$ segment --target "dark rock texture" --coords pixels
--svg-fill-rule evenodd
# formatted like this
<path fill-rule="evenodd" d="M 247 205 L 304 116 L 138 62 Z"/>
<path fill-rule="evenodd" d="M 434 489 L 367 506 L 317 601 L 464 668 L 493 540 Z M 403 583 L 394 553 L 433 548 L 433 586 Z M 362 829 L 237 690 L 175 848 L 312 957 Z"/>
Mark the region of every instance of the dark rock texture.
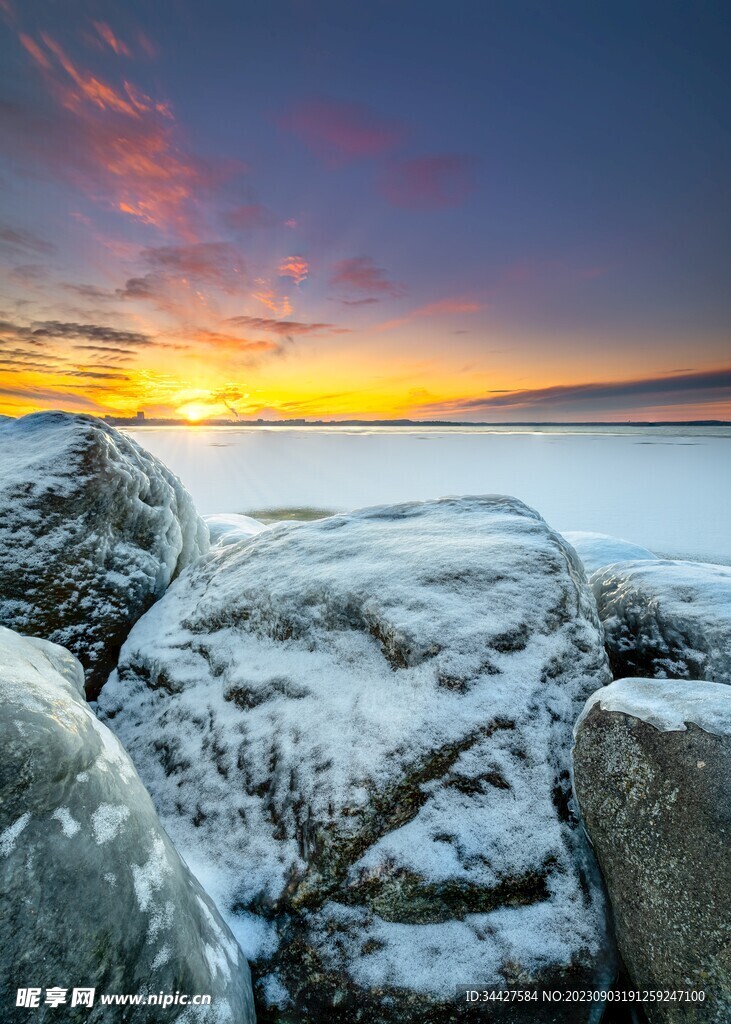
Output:
<path fill-rule="evenodd" d="M 644 1007 L 652 1024 L 727 1024 L 731 1019 L 731 689 L 716 683 L 662 680 L 622 679 L 592 697 L 577 726 L 574 754 L 574 785 L 585 826 L 593 844 L 609 889 L 620 949 L 636 987 L 643 990 L 697 989 L 706 992 L 705 1002 L 647 1003 Z"/>
<path fill-rule="evenodd" d="M 2 1022 L 55 1022 L 102 1024 L 119 1020 L 137 1024 L 162 1020 L 184 1024 L 255 1024 L 249 969 L 239 947 L 211 901 L 176 853 L 132 764 L 114 735 L 94 717 L 84 698 L 82 666 L 66 651 L 45 641 L 31 640 L 0 627 L 0 906 L 0 1000 Z M 99 1002 L 102 994 L 160 993 L 212 996 L 211 1007 L 161 1009 L 141 1006 L 113 1010 Z M 67 1003 L 56 1009 L 42 1003 L 39 1009 L 16 1008 L 16 989 L 30 986 L 67 988 Z M 96 988 L 94 1008 L 69 1006 L 73 987 Z"/>
<path fill-rule="evenodd" d="M 119 668 L 101 692 L 99 709 L 131 753 L 174 840 L 213 895 L 259 937 L 254 975 L 264 1018 L 285 1021 L 443 1022 L 475 1016 L 454 1002 L 455 985 L 572 984 L 593 988 L 611 981 L 614 960 L 606 945 L 603 894 L 587 847 L 568 806 L 571 727 L 587 696 L 610 679 L 595 607 L 574 552 L 536 513 L 511 497 L 478 497 L 381 507 L 305 524 L 279 524 L 249 539 L 214 550 L 173 584 L 163 599 L 136 625 L 121 653 Z M 590 1020 L 597 1007 L 532 1006 L 494 1009 L 509 1020 Z"/>
<path fill-rule="evenodd" d="M 719 565 L 659 559 L 654 561 L 637 561 L 615 564 L 594 574 L 591 579 L 600 617 L 604 626 L 607 650 L 615 678 L 634 677 L 701 679 L 731 684 L 731 567 Z"/>
<path fill-rule="evenodd" d="M 117 654 L 132 625 L 163 592 L 181 569 L 208 548 L 208 532 L 180 481 L 158 460 L 120 432 L 91 417 L 60 413 L 40 413 L 0 423 L 0 623 L 22 633 L 40 636 L 64 646 L 78 657 L 85 669 L 87 694 L 94 698 L 116 662 Z"/>

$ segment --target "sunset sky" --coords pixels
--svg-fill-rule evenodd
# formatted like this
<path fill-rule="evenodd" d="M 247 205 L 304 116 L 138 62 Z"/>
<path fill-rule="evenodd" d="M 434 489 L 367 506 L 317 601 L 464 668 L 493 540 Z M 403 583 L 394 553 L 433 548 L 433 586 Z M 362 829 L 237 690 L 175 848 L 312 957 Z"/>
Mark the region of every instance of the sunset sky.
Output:
<path fill-rule="evenodd" d="M 477 0 L 269 0 L 265 2 L 0 0 L 2 157 L 0 176 L 0 413 L 16 415 L 44 408 L 125 415 L 250 418 L 386 418 L 490 421 L 731 418 L 731 89 L 728 50 L 731 8 L 722 3 Z"/>

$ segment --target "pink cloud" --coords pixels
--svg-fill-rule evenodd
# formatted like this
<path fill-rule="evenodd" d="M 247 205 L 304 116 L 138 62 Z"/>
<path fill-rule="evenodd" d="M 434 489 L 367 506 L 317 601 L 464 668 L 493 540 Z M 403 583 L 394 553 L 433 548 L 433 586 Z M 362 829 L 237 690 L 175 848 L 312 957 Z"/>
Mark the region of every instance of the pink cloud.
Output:
<path fill-rule="evenodd" d="M 331 280 L 331 285 L 353 289 L 375 295 L 387 295 L 395 297 L 402 295 L 404 290 L 402 286 L 388 279 L 384 270 L 376 265 L 370 257 L 358 256 L 339 261 L 334 265 Z"/>
<path fill-rule="evenodd" d="M 158 54 L 158 50 L 155 44 L 141 29 L 138 33 L 138 43 L 143 53 L 148 59 L 152 59 L 156 58 Z"/>
<path fill-rule="evenodd" d="M 307 260 L 300 256 L 289 256 L 279 264 L 278 272 L 280 277 L 289 277 L 298 285 L 302 283 L 307 277 L 309 273 L 309 264 Z"/>
<path fill-rule="evenodd" d="M 404 208 L 442 208 L 460 205 L 474 189 L 473 172 L 475 163 L 472 158 L 458 155 L 444 154 L 409 159 L 392 164 L 383 175 L 379 190 L 392 205 Z"/>
<path fill-rule="evenodd" d="M 194 241 L 198 231 L 200 201 L 225 179 L 242 170 L 241 166 L 228 162 L 211 165 L 181 150 L 174 118 L 167 104 L 154 99 L 128 81 L 118 88 L 79 66 L 51 36 L 42 33 L 38 39 L 21 38 L 22 44 L 33 59 L 60 110 L 52 121 L 32 110 L 5 111 L 6 124 L 15 132 L 18 149 L 29 153 L 56 174 L 65 175 L 90 198 L 140 221 Z"/>
<path fill-rule="evenodd" d="M 405 133 L 404 127 L 400 122 L 384 118 L 363 104 L 332 101 L 310 101 L 298 104 L 288 113 L 278 118 L 279 126 L 296 137 L 326 162 L 338 164 L 358 159 L 375 157 L 388 151 L 401 141 Z"/>
<path fill-rule="evenodd" d="M 274 213 L 266 207 L 257 203 L 250 203 L 238 207 L 228 213 L 226 220 L 232 228 L 244 230 L 276 227 L 278 220 Z"/>
<path fill-rule="evenodd" d="M 445 298 L 418 308 L 403 316 L 383 323 L 379 326 L 378 330 L 388 330 L 401 326 L 417 319 L 464 314 L 473 314 L 485 308 L 485 304 L 470 299 L 458 298 Z"/>
<path fill-rule="evenodd" d="M 274 313 L 276 318 L 280 318 L 288 316 L 292 311 L 292 307 L 288 296 L 278 296 L 265 282 L 259 281 L 261 286 L 258 291 L 252 293 L 252 297 Z"/>
<path fill-rule="evenodd" d="M 131 57 L 132 54 L 128 46 L 120 39 L 116 36 L 111 28 L 107 23 L 95 21 L 93 24 L 99 38 L 104 43 L 119 56 Z"/>

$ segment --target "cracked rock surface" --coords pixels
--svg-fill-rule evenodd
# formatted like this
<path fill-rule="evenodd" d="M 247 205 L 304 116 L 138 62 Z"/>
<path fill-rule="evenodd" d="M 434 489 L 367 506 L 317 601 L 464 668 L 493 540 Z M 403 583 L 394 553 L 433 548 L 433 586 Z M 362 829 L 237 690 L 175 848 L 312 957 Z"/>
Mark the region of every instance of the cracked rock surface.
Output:
<path fill-rule="evenodd" d="M 3 1023 L 16 1024 L 30 1020 L 44 1024 L 62 1019 L 73 1024 L 106 1024 L 114 1019 L 140 1024 L 163 1020 L 180 1024 L 255 1024 L 252 992 L 247 961 L 212 902 L 173 848 L 133 765 L 114 735 L 95 717 L 84 697 L 81 664 L 65 650 L 46 641 L 26 638 L 0 626 L 0 904 L 0 998 Z M 101 1003 L 101 995 L 162 993 L 211 996 L 211 1006 L 188 1007 L 130 1006 L 115 1011 Z M 39 1009 L 16 1008 L 16 989 L 31 986 L 42 989 Z M 95 988 L 93 1008 L 70 1006 L 74 987 Z M 42 1001 L 45 988 L 66 988 L 66 1003 L 55 1009 Z"/>
<path fill-rule="evenodd" d="M 570 984 L 594 988 L 611 981 L 614 961 L 606 940 L 604 900 L 593 860 L 568 804 L 571 728 L 588 695 L 610 680 L 601 631 L 582 567 L 572 549 L 532 510 L 513 498 L 474 497 L 375 508 L 305 524 L 278 524 L 257 536 L 213 550 L 179 578 L 133 630 L 121 653 L 119 666 L 101 693 L 98 710 L 130 752 L 175 843 L 225 912 L 253 965 L 261 1019 L 281 1022 L 462 1020 L 454 995 L 456 985 Z M 499 1010 L 510 1020 L 593 1020 L 597 1007 L 543 1008 Z"/>
<path fill-rule="evenodd" d="M 57 412 L 45 412 L 0 422 L 0 623 L 21 633 L 44 637 L 69 649 L 84 665 L 88 697 L 95 697 L 116 662 L 117 654 L 132 625 L 165 590 L 181 569 L 208 548 L 208 532 L 182 483 L 161 462 L 123 434 L 94 417 Z"/>
<path fill-rule="evenodd" d="M 620 949 L 636 989 L 669 991 L 695 989 L 705 992 L 704 1002 L 651 1002 L 643 1004 L 651 1024 L 727 1024 L 731 1017 L 731 688 L 707 681 L 621 679 L 591 697 L 577 725 L 574 755 L 574 784 L 584 823 L 597 854 L 611 899 Z"/>

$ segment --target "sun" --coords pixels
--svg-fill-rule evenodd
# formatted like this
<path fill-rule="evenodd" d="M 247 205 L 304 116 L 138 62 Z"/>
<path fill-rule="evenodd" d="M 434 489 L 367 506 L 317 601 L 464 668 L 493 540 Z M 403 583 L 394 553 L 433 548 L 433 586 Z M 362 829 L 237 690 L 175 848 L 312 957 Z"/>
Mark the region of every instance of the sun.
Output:
<path fill-rule="evenodd" d="M 199 403 L 190 403 L 180 407 L 177 411 L 180 414 L 191 423 L 197 422 L 207 417 L 210 413 L 209 407 Z"/>

